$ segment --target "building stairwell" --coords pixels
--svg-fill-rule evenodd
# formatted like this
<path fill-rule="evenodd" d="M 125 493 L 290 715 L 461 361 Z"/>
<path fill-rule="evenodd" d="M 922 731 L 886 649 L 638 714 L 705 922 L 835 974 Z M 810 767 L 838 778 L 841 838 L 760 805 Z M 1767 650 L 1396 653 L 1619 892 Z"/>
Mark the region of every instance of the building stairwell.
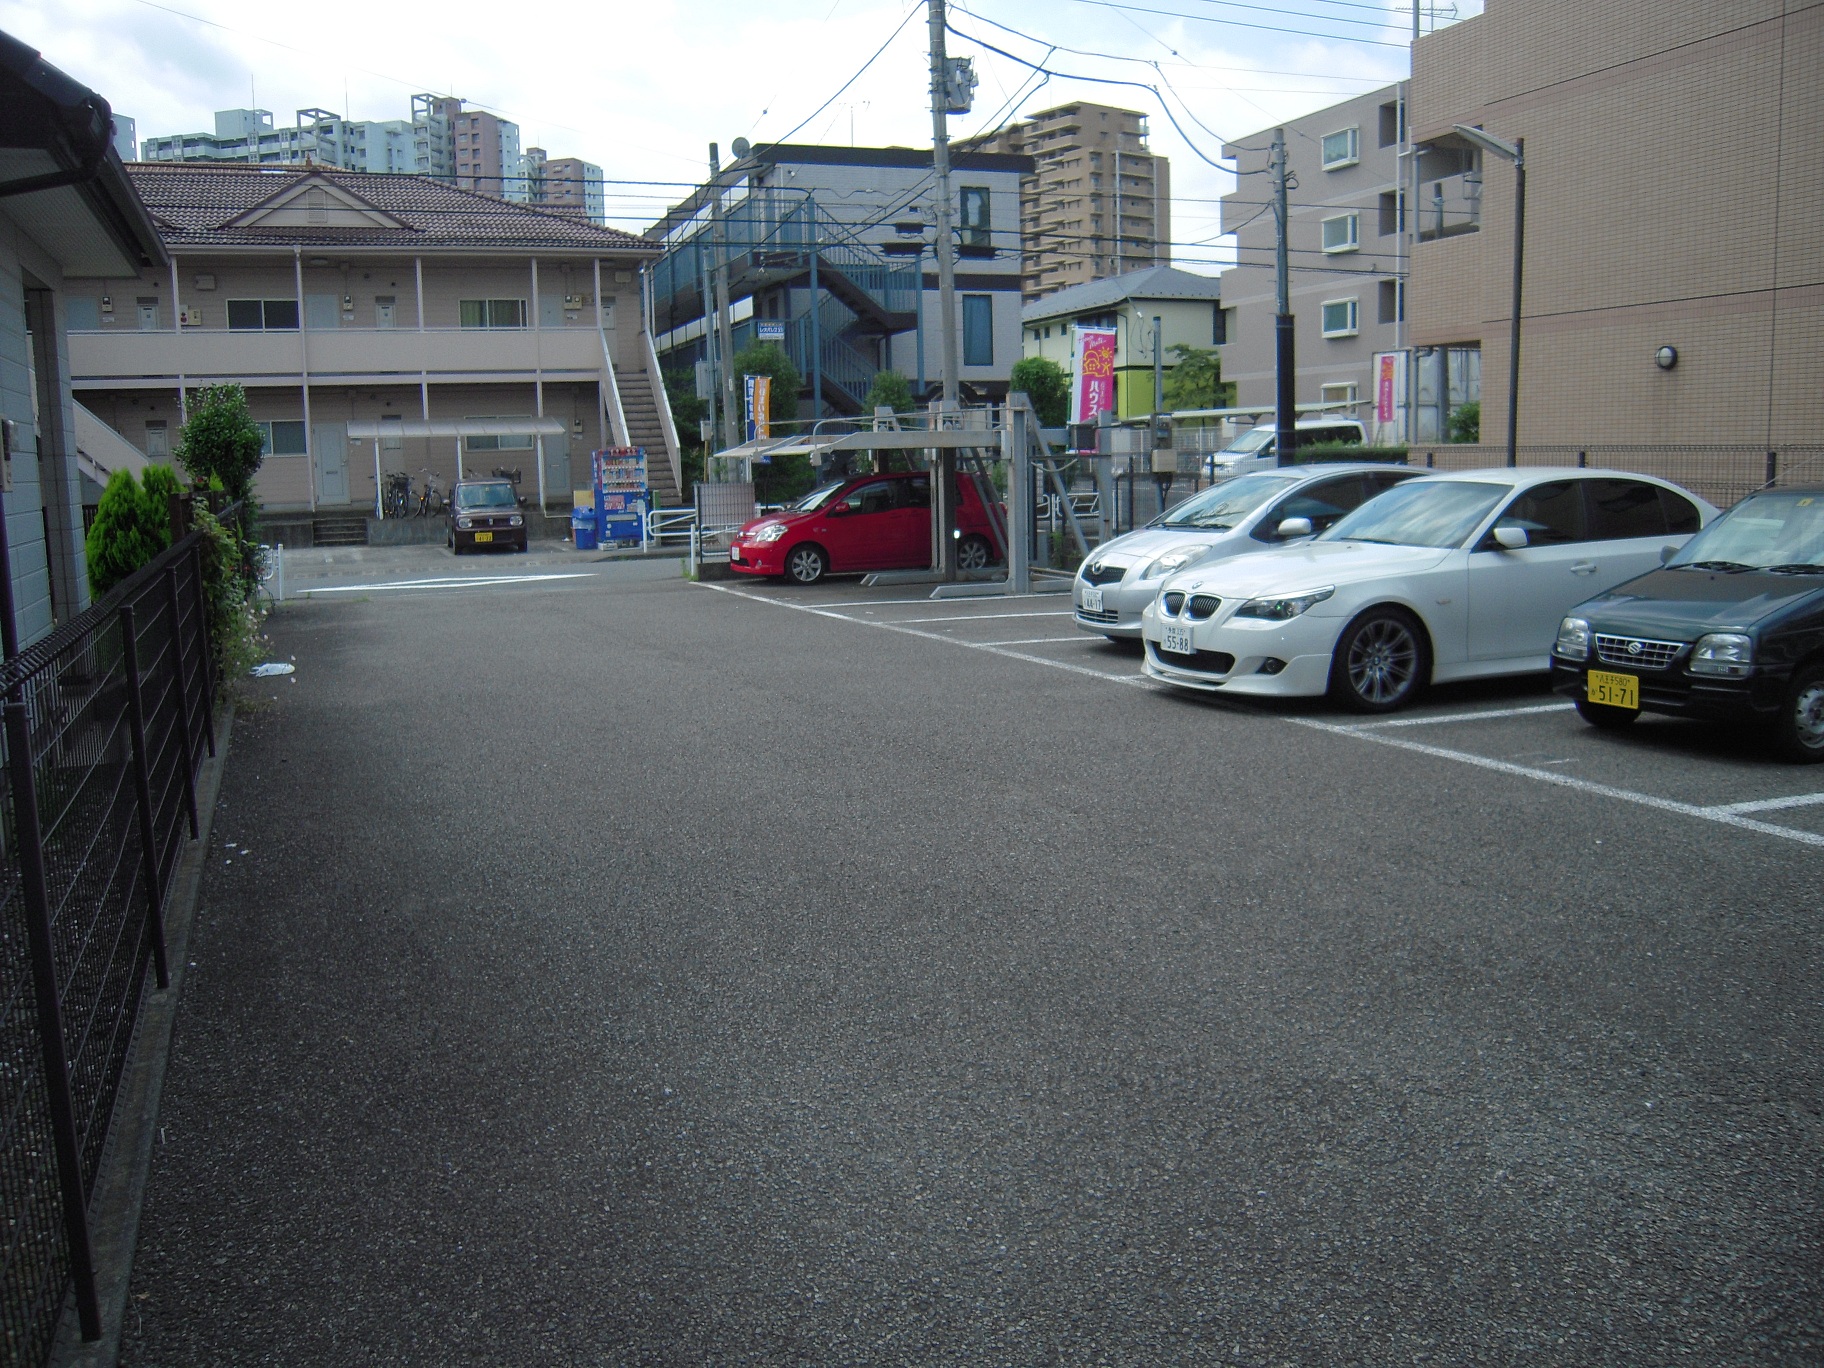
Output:
<path fill-rule="evenodd" d="M 616 378 L 631 444 L 643 448 L 647 454 L 648 479 L 655 507 L 678 507 L 685 502 L 684 493 L 677 487 L 657 406 L 665 398 L 661 395 L 655 398 L 650 378 L 645 370 L 629 368 L 625 371 L 617 369 Z"/>

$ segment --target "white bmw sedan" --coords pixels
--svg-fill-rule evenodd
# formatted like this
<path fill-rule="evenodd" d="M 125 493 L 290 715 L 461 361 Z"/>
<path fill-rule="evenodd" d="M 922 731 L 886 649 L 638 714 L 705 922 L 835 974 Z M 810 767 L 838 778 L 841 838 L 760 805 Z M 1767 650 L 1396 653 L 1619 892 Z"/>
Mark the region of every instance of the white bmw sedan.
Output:
<path fill-rule="evenodd" d="M 1363 502 L 1420 472 L 1402 465 L 1355 462 L 1300 465 L 1241 475 L 1201 491 L 1144 526 L 1097 547 L 1080 567 L 1072 590 L 1076 624 L 1082 630 L 1107 636 L 1112 640 L 1141 638 L 1141 615 L 1166 578 L 1177 571 L 1230 556 L 1265 551 L 1324 531 Z"/>
<path fill-rule="evenodd" d="M 1180 572 L 1168 579 L 1142 616 L 1146 675 L 1185 688 L 1233 694 L 1332 697 L 1355 710 L 1380 713 L 1405 705 L 1428 683 L 1545 671 L 1558 623 L 1569 608 L 1653 567 L 1717 513 L 1711 505 L 1666 481 L 1615 471 L 1555 468 L 1498 469 L 1433 475 L 1405 482 L 1363 504 L 1314 541 Z"/>

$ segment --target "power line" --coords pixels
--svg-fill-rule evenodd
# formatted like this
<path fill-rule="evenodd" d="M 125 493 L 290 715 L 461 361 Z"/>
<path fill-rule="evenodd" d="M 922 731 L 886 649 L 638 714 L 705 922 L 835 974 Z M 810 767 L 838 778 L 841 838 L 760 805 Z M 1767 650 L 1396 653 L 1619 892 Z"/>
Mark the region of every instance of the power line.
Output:
<path fill-rule="evenodd" d="M 912 6 L 884 43 L 821 105 L 785 135 L 771 141 L 786 142 L 826 109 L 865 73 L 868 68 L 880 57 L 919 11 L 919 6 Z"/>
<path fill-rule="evenodd" d="M 1174 10 L 1159 9 L 1113 0 L 1070 0 L 1074 3 L 1115 10 L 1157 15 L 1228 27 L 1238 27 L 1304 37 L 1405 49 L 1408 43 L 1361 37 L 1353 37 L 1215 17 Z"/>

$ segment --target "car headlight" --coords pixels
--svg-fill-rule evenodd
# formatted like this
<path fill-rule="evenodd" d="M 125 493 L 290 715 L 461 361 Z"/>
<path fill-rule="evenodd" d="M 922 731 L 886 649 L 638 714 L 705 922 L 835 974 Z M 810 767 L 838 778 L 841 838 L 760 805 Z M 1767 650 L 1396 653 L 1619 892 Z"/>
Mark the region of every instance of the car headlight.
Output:
<path fill-rule="evenodd" d="M 1147 565 L 1141 574 L 1140 579 L 1155 579 L 1176 572 L 1200 557 L 1209 548 L 1204 543 L 1190 543 L 1169 549 Z"/>
<path fill-rule="evenodd" d="M 461 529 L 470 529 L 473 525 L 473 519 L 468 516 L 462 516 L 457 519 L 457 526 Z"/>
<path fill-rule="evenodd" d="M 1330 598 L 1334 593 L 1334 587 L 1325 587 L 1298 595 L 1278 598 L 1261 598 L 1250 600 L 1237 609 L 1234 616 L 1274 621 L 1285 621 L 1297 617 L 1316 604 Z"/>
<path fill-rule="evenodd" d="M 509 517 L 508 525 L 512 527 L 519 527 L 523 525 L 524 520 L 521 515 L 515 514 Z"/>
<path fill-rule="evenodd" d="M 1577 661 L 1587 660 L 1590 652 L 1591 630 L 1589 622 L 1582 618 L 1566 616 L 1561 622 L 1553 648 L 1553 653 L 1560 658 Z"/>
<path fill-rule="evenodd" d="M 757 530 L 749 539 L 756 544 L 770 544 L 779 540 L 786 534 L 787 528 L 782 524 L 773 524 Z"/>
<path fill-rule="evenodd" d="M 1705 635 L 1696 642 L 1688 666 L 1693 674 L 1728 677 L 1743 677 L 1751 673 L 1754 666 L 1753 640 L 1746 635 L 1735 633 L 1716 633 Z"/>

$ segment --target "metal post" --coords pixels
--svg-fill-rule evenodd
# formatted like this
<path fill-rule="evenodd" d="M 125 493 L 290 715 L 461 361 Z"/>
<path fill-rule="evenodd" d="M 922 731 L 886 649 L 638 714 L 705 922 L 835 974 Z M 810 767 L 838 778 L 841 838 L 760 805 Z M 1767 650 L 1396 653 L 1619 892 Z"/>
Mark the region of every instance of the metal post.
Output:
<path fill-rule="evenodd" d="M 1276 254 L 1276 464 L 1283 467 L 1292 464 L 1296 448 L 1296 401 L 1294 323 L 1289 303 L 1288 222 L 1286 148 L 1283 128 L 1276 128 L 1273 135 L 1271 158 L 1277 227 Z"/>
<path fill-rule="evenodd" d="M 31 957 L 37 1023 L 59 1181 L 62 1212 L 82 1336 L 87 1342 L 101 1338 L 101 1321 L 92 1244 L 86 1216 L 86 1204 L 58 985 L 23 678 L 7 690 L 3 706 L 5 734 L 29 953 Z M 9 663 L 19 654 L 4 501 L 0 497 L 0 652 Z"/>
<path fill-rule="evenodd" d="M 213 710 L 213 667 L 209 629 L 209 613 L 206 590 L 203 581 L 200 545 L 193 549 L 191 560 L 197 601 L 200 646 L 199 657 L 201 668 L 206 742 L 209 756 L 213 758 L 216 754 L 215 729 Z"/>
<path fill-rule="evenodd" d="M 1008 569 L 1008 593 L 1029 594 L 1031 583 L 1030 548 L 1033 534 L 1032 484 L 1029 446 L 1031 411 L 1029 402 L 1024 394 L 1011 394 L 1006 407 L 1006 422 L 1002 434 L 1002 449 L 1008 475 L 1009 524 L 1005 550 Z"/>
<path fill-rule="evenodd" d="M 949 94 L 948 65 L 945 48 L 945 0 L 928 0 L 931 74 L 931 102 L 933 125 L 933 162 L 937 180 L 936 215 L 936 251 L 939 279 L 941 324 L 943 400 L 945 409 L 953 409 L 958 401 L 958 347 L 955 284 L 955 245 L 952 221 L 952 196 L 947 125 Z"/>
<path fill-rule="evenodd" d="M 922 258 L 924 245 L 921 240 L 916 258 L 917 284 L 915 295 L 916 363 L 917 368 L 918 402 L 925 403 L 927 383 L 926 374 L 923 308 L 923 281 Z"/>
<path fill-rule="evenodd" d="M 813 407 L 812 414 L 813 423 L 822 417 L 821 318 L 817 216 L 813 197 L 807 193 L 806 202 L 809 236 L 810 340 L 809 344 Z"/>
<path fill-rule="evenodd" d="M 1766 454 L 1765 474 L 1766 476 L 1765 487 L 1770 488 L 1776 486 L 1778 474 L 1778 454 L 1776 450 L 1769 449 Z"/>
<path fill-rule="evenodd" d="M 138 799 L 143 875 L 147 880 L 148 912 L 158 989 L 170 986 L 164 930 L 161 863 L 158 856 L 145 733 L 143 699 L 137 647 L 135 618 L 132 603 L 123 603 L 119 611 L 128 694 L 130 732 L 134 755 L 135 785 Z"/>
<path fill-rule="evenodd" d="M 1515 192 L 1515 240 L 1513 258 L 1512 315 L 1510 329 L 1510 350 L 1509 383 L 1506 447 L 1506 462 L 1509 467 L 1517 466 L 1518 387 L 1519 383 L 1526 186 L 1526 170 L 1524 154 L 1524 138 L 1515 138 L 1514 142 Z"/>
<path fill-rule="evenodd" d="M 709 147 L 712 242 L 715 258 L 713 265 L 712 286 L 715 296 L 715 325 L 718 350 L 721 354 L 721 386 L 723 405 L 723 432 L 725 447 L 732 447 L 740 444 L 739 413 L 733 363 L 726 238 L 720 187 L 719 148 L 712 142 Z"/>
<path fill-rule="evenodd" d="M 183 772 L 190 836 L 194 841 L 199 835 L 194 767 L 196 760 L 189 710 L 189 686 L 185 670 L 180 602 L 177 586 L 177 568 L 175 562 L 166 570 L 167 603 L 172 625 L 172 655 L 178 727 L 183 748 Z"/>

